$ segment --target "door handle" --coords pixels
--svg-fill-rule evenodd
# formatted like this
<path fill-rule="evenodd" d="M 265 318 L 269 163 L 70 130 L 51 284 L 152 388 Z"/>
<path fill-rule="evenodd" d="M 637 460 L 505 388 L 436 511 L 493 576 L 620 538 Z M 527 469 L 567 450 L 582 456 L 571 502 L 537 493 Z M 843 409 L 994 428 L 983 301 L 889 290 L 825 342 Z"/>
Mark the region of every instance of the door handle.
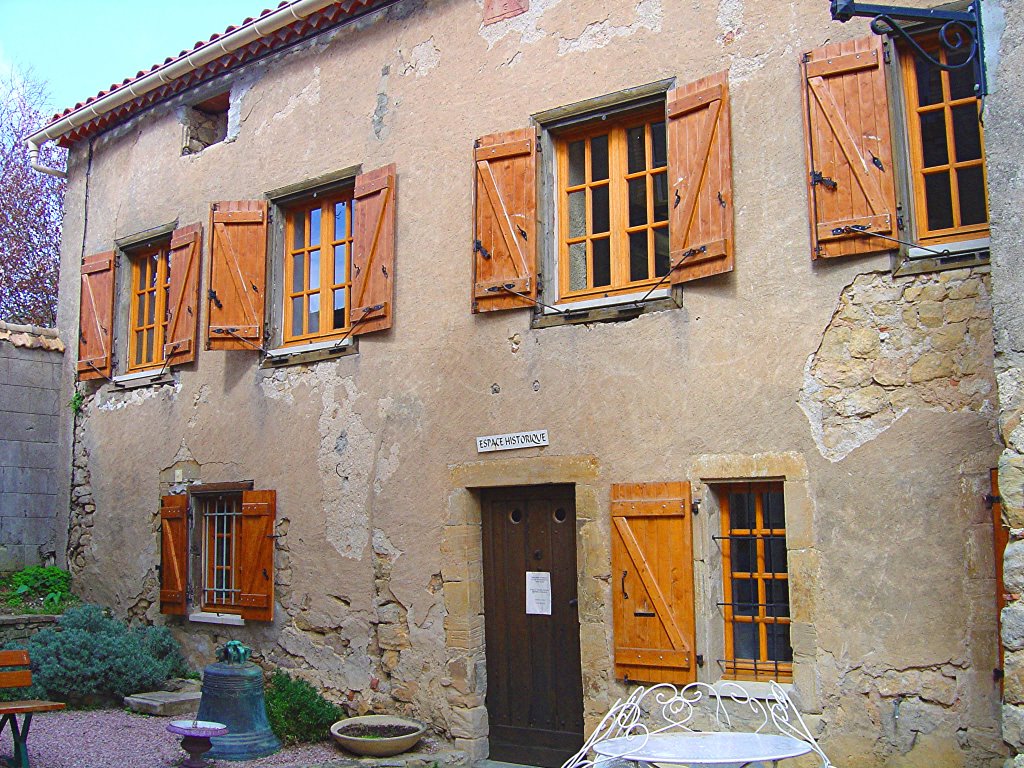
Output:
<path fill-rule="evenodd" d="M 569 600 L 569 606 L 574 607 L 578 606 L 578 600 L 577 598 L 573 598 Z"/>
<path fill-rule="evenodd" d="M 628 571 L 623 569 L 621 579 L 621 588 L 622 598 L 628 601 L 629 597 L 626 591 L 625 584 L 626 579 Z"/>

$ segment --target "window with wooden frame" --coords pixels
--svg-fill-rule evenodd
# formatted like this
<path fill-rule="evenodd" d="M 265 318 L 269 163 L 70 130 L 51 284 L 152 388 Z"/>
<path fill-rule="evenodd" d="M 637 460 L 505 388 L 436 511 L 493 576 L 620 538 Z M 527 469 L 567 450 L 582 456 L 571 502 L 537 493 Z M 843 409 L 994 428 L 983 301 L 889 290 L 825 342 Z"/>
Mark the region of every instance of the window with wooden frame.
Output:
<path fill-rule="evenodd" d="M 671 80 L 654 83 L 533 115 L 540 130 L 526 128 L 480 137 L 473 148 L 476 169 L 472 309 L 477 313 L 530 307 L 558 323 L 634 317 L 647 301 L 679 296 L 675 286 L 732 271 L 734 253 L 731 147 L 728 72 L 721 72 L 670 90 Z M 551 147 L 542 169 L 543 180 L 538 178 L 538 142 Z M 550 226 L 538 237 L 538 218 Z M 608 312 L 602 308 L 629 304 Z M 539 209 L 538 187 L 544 192 Z M 545 265 L 538 269 L 538 251 Z"/>
<path fill-rule="evenodd" d="M 721 517 L 721 535 L 719 539 L 722 551 L 724 638 L 723 676 L 728 679 L 759 681 L 787 681 L 792 679 L 792 658 L 784 497 L 782 482 L 745 482 L 716 485 Z"/>
<path fill-rule="evenodd" d="M 332 338 L 343 334 L 349 327 L 349 309 L 351 301 L 350 259 L 353 240 L 354 201 L 350 192 L 298 203 L 286 208 L 284 275 L 283 342 L 285 346 L 308 343 L 315 340 Z"/>
<path fill-rule="evenodd" d="M 979 73 L 975 64 L 952 70 L 945 70 L 915 55 L 908 45 L 898 47 L 903 80 L 907 135 L 910 151 L 909 166 L 917 240 L 926 245 L 986 236 L 988 232 L 988 201 L 981 103 L 975 89 Z M 946 66 L 966 62 L 966 52 L 950 52 L 941 47 L 935 35 L 928 35 L 917 40 L 925 50 Z"/>
<path fill-rule="evenodd" d="M 669 193 L 667 173 L 667 140 L 664 107 L 561 133 L 555 136 L 557 164 L 556 180 L 559 280 L 559 301 L 570 301 L 646 290 L 669 273 Z"/>
<path fill-rule="evenodd" d="M 163 366 L 164 358 L 164 341 L 167 333 L 171 276 L 168 242 L 129 253 L 131 269 L 131 284 L 128 353 L 128 371 L 134 371 Z"/>
<path fill-rule="evenodd" d="M 245 619 L 269 621 L 273 619 L 273 558 L 275 537 L 276 491 L 244 490 L 240 484 L 224 484 L 220 486 L 198 486 L 186 495 L 163 496 L 161 511 L 161 612 L 180 615 L 198 612 L 236 614 Z"/>

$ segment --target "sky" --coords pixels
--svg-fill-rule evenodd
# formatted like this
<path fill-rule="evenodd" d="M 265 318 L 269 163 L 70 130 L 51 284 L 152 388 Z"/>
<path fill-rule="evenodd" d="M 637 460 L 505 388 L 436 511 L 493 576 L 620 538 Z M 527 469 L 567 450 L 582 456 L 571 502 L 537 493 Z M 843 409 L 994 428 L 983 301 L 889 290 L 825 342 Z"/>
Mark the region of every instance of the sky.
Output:
<path fill-rule="evenodd" d="M 48 85 L 52 111 L 60 111 L 152 66 L 210 36 L 278 4 L 279 0 L 88 0 L 0 0 L 0 78 L 6 78 L 13 68 L 16 73 L 29 70 Z"/>

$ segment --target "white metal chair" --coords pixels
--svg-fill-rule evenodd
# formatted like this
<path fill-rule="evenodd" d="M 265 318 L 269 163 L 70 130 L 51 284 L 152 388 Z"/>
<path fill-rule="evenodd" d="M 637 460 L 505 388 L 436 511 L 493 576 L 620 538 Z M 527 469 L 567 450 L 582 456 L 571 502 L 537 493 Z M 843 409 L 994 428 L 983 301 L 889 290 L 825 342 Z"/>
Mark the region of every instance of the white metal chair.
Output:
<path fill-rule="evenodd" d="M 640 761 L 631 760 L 630 755 L 643 747 L 651 736 L 672 731 L 695 733 L 711 731 L 740 731 L 754 733 L 774 731 L 805 743 L 821 762 L 821 768 L 834 768 L 820 747 L 797 709 L 783 688 L 774 681 L 769 683 L 770 696 L 757 698 L 739 683 L 726 680 L 714 686 L 704 683 L 692 683 L 680 688 L 670 684 L 659 684 L 635 689 L 627 698 L 618 700 L 590 735 L 580 750 L 563 764 L 562 768 L 622 768 Z M 614 756 L 602 756 L 593 751 L 598 742 L 626 736 L 626 747 Z"/>

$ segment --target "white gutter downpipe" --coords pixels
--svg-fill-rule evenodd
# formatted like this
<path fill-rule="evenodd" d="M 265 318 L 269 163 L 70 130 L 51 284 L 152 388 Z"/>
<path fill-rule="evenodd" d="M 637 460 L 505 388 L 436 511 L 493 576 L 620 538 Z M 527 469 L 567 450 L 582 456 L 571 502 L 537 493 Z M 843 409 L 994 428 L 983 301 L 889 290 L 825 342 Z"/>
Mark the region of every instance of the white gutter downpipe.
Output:
<path fill-rule="evenodd" d="M 66 178 L 66 171 L 37 164 L 40 148 L 44 144 L 54 140 L 93 119 L 101 116 L 132 100 L 181 77 L 217 59 L 296 21 L 301 20 L 337 2 L 337 0 L 295 0 L 290 5 L 253 20 L 183 56 L 163 65 L 135 81 L 120 87 L 96 101 L 86 104 L 28 137 L 25 141 L 32 169 L 40 173 Z"/>

